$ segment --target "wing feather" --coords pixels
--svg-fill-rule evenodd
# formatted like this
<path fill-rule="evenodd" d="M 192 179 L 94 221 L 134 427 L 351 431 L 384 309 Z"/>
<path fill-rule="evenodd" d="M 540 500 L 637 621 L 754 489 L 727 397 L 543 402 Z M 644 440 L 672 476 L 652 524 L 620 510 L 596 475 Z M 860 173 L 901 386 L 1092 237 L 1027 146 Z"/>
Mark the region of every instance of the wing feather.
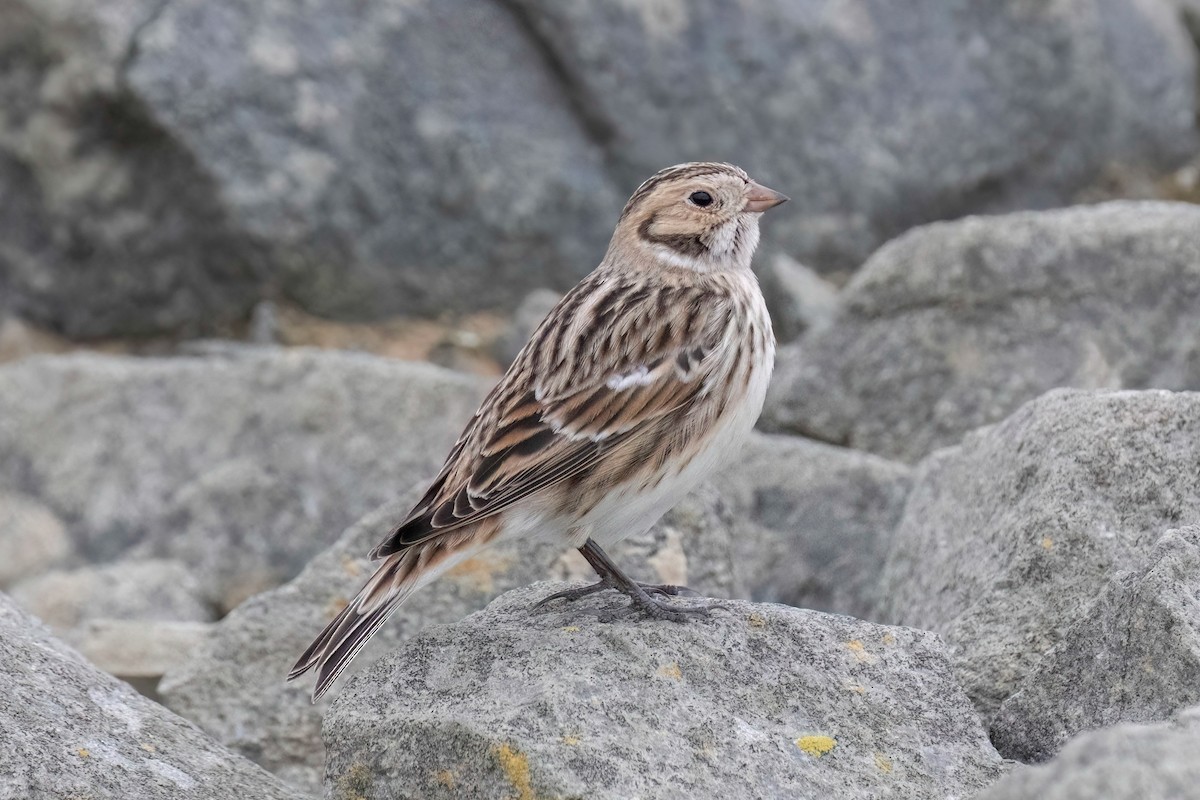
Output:
<path fill-rule="evenodd" d="M 601 298 L 608 318 L 619 308 L 624 319 L 640 315 L 631 325 L 587 324 L 577 315 L 590 313 L 587 300 L 574 295 L 589 291 L 585 282 L 565 298 L 542 325 L 470 422 L 430 489 L 405 520 L 370 555 L 377 559 L 498 513 L 529 496 L 594 468 L 606 452 L 635 438 L 663 416 L 682 412 L 706 393 L 716 360 L 714 352 L 725 335 L 728 316 L 711 293 L 675 288 L 675 310 L 663 314 L 655 294 L 636 284 L 606 288 Z M 573 384 L 562 376 L 564 368 L 585 379 Z M 630 328 L 640 332 L 635 342 L 623 337 Z M 603 355 L 607 363 L 595 363 Z"/>

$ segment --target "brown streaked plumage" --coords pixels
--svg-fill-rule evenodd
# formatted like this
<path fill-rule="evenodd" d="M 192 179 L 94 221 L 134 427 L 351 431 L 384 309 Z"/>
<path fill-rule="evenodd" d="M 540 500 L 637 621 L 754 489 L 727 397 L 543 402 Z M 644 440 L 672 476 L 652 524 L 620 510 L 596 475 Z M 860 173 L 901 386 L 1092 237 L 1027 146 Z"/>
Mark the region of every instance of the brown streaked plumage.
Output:
<path fill-rule="evenodd" d="M 644 586 L 628 579 L 600 547 L 646 530 L 745 436 L 760 412 L 773 361 L 775 338 L 750 262 L 759 239 L 758 215 L 787 198 L 754 182 L 738 167 L 702 161 L 663 170 L 641 185 L 626 204 L 602 264 L 562 299 L 545 319 L 469 423 L 425 495 L 405 519 L 370 554 L 383 563 L 351 603 L 332 620 L 293 667 L 289 680 L 317 668 L 314 700 L 322 695 L 385 619 L 410 594 L 448 568 L 499 539 L 514 536 L 559 536 L 564 545 L 577 546 L 602 578 L 595 586 L 554 595 L 571 599 L 608 587 L 628 593 L 635 608 L 661 618 L 678 619 L 704 609 L 679 606 L 657 597 L 680 593 L 679 587 Z"/>

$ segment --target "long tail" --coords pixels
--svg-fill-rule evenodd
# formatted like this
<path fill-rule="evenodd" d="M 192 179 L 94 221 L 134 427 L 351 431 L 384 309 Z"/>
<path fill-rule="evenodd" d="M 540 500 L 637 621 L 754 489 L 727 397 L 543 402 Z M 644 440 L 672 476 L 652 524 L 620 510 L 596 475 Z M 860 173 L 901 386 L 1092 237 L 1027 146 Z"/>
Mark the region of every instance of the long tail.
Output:
<path fill-rule="evenodd" d="M 428 541 L 415 544 L 387 557 L 350 603 L 327 625 L 297 661 L 288 675 L 289 682 L 315 668 L 318 673 L 312 697 L 314 702 L 322 696 L 395 609 L 416 590 L 435 579 L 452 566 L 482 549 L 481 544 L 470 536 L 461 534 L 448 536 L 444 535 Z"/>

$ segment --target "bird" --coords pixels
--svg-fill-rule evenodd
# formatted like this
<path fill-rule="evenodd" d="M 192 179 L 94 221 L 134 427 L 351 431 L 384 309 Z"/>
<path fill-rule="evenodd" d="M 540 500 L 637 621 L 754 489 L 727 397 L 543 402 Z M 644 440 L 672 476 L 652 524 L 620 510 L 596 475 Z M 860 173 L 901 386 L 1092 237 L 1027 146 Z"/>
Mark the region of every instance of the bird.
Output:
<path fill-rule="evenodd" d="M 540 603 L 574 600 L 599 591 L 615 590 L 629 596 L 628 611 L 679 622 L 708 611 L 679 601 L 695 594 L 684 587 L 637 583 L 602 550 L 625 537 L 643 534 L 745 440 L 760 414 L 774 362 L 775 340 L 768 311 L 750 262 L 760 239 L 760 215 L 789 198 L 756 182 L 738 166 L 716 162 L 689 162 L 661 170 L 640 185 L 625 204 L 601 264 L 563 297 L 538 327 L 468 423 L 436 477 L 412 510 L 369 554 L 382 562 L 360 591 L 320 633 L 289 672 L 288 681 L 316 669 L 312 700 L 320 698 L 388 617 L 412 593 L 458 563 L 503 539 L 548 537 L 579 550 L 600 579 L 592 585 L 551 594 Z"/>

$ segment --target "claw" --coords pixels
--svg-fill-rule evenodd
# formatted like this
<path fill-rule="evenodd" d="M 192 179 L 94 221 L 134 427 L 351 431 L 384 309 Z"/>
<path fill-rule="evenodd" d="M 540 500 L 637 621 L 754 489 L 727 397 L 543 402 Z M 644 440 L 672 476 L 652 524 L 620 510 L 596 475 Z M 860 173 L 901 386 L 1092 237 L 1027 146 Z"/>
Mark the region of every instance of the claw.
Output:
<path fill-rule="evenodd" d="M 655 619 L 683 622 L 692 617 L 707 617 L 712 609 L 725 608 L 720 603 L 714 603 L 698 606 L 683 606 L 668 602 L 663 598 L 676 597 L 700 597 L 698 593 L 684 586 L 665 584 L 644 584 L 631 580 L 590 538 L 580 550 L 601 578 L 594 584 L 557 592 L 537 602 L 532 608 L 541 608 L 551 601 L 561 599 L 569 602 L 610 589 L 618 590 L 630 598 L 630 605 L 601 615 L 601 621 L 610 621 L 627 616 L 634 612 L 641 612 Z"/>

